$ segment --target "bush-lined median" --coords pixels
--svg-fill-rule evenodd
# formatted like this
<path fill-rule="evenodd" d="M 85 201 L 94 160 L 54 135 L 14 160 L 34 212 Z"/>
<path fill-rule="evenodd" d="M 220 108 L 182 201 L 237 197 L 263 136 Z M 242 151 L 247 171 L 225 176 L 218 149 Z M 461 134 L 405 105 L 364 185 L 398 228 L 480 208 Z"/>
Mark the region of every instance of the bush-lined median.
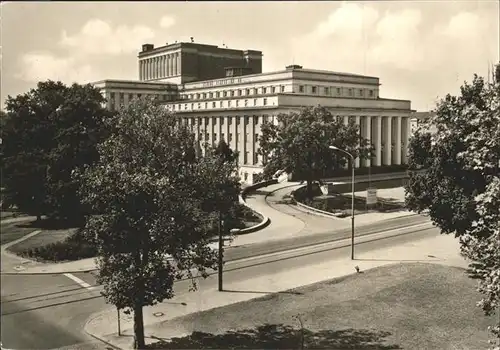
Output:
<path fill-rule="evenodd" d="M 97 248 L 83 234 L 82 228 L 67 228 L 61 227 L 62 223 L 49 220 L 43 220 L 39 222 L 15 223 L 2 225 L 2 244 L 18 239 L 36 230 L 42 230 L 42 232 L 24 241 L 18 243 L 8 248 L 9 251 L 18 255 L 42 262 L 58 262 L 71 261 L 89 258 L 97 256 Z M 238 218 L 227 224 L 234 228 L 243 229 L 257 225 L 263 220 L 262 216 L 244 205 L 238 204 L 235 214 Z M 214 236 L 218 234 L 215 226 L 213 232 Z"/>

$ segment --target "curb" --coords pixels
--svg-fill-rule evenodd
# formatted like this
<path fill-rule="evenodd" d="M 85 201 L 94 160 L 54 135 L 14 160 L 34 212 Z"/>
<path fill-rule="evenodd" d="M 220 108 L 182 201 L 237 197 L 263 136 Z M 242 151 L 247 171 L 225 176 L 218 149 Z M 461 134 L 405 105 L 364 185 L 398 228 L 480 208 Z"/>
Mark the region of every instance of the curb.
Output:
<path fill-rule="evenodd" d="M 263 181 L 249 186 L 242 190 L 239 196 L 239 200 L 240 204 L 244 205 L 248 208 L 257 213 L 263 217 L 262 222 L 254 226 L 242 229 L 238 232 L 238 235 L 242 235 L 255 232 L 261 230 L 270 225 L 271 221 L 269 218 L 262 213 L 257 211 L 251 207 L 246 203 L 245 198 L 248 193 L 261 188 L 277 183 L 277 180 L 273 180 Z"/>
<path fill-rule="evenodd" d="M 355 244 L 360 245 L 382 240 L 389 239 L 422 231 L 436 227 L 430 223 L 422 223 L 402 228 L 398 228 L 359 237 Z M 351 246 L 351 239 L 347 238 L 316 245 L 303 247 L 291 250 L 291 256 L 284 257 L 280 257 L 280 260 L 292 259 L 300 256 L 318 253 L 325 251 L 336 250 L 342 249 Z M 125 350 L 109 343 L 97 336 L 90 333 L 86 328 L 87 325 L 109 309 L 97 312 L 90 316 L 84 326 L 85 332 L 95 338 L 113 347 L 114 349 Z M 248 260 L 257 260 L 263 257 L 271 257 L 274 255 L 279 255 L 286 252 L 279 252 L 277 253 L 271 253 L 267 255 L 250 258 Z M 308 250 L 315 247 L 322 247 L 318 250 L 313 252 L 308 252 Z M 349 273 L 338 278 L 346 276 L 354 275 L 357 273 Z M 439 263 L 443 259 L 437 259 L 432 261 Z M 404 232 L 408 229 L 412 229 L 416 229 L 409 232 Z M 389 265 L 401 263 L 396 261 Z M 220 306 L 211 308 L 212 309 L 219 308 Z M 223 308 L 232 304 L 222 306 Z M 275 293 L 267 293 L 271 295 Z M 109 336 L 116 334 L 112 333 Z M 352 262 L 355 263 L 356 259 Z"/>

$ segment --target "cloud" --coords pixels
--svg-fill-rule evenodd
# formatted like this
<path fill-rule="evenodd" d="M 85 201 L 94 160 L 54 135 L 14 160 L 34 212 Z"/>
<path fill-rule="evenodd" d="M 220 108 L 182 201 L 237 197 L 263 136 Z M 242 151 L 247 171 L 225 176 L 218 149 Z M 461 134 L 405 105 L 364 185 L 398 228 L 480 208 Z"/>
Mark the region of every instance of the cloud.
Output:
<path fill-rule="evenodd" d="M 174 17 L 166 15 L 166 16 L 161 17 L 159 25 L 163 28 L 168 28 L 174 25 L 176 22 Z"/>
<path fill-rule="evenodd" d="M 72 58 L 59 58 L 50 54 L 42 53 L 29 53 L 22 56 L 22 68 L 17 77 L 25 81 L 32 82 L 36 82 L 49 79 L 66 83 L 81 82 L 79 83 L 97 80 L 97 74 L 93 70 L 91 66 L 87 64 L 80 64 Z"/>
<path fill-rule="evenodd" d="M 62 46 L 72 50 L 75 54 L 84 55 L 120 55 L 126 53 L 130 53 L 139 51 L 142 44 L 155 37 L 155 33 L 150 27 L 142 25 L 137 25 L 132 27 L 121 25 L 114 27 L 109 23 L 100 19 L 92 19 L 85 23 L 79 32 L 73 35 L 68 35 L 67 31 L 63 31 L 60 43 Z"/>
<path fill-rule="evenodd" d="M 485 8 L 437 13 L 431 6 L 422 6 L 398 9 L 391 7 L 389 12 L 382 10 L 383 6 L 375 4 L 342 3 L 308 32 L 291 40 L 290 45 L 295 61 L 309 68 L 314 68 L 357 73 L 379 76 L 383 85 L 381 95 L 393 98 L 405 98 L 413 100 L 412 106 L 419 108 L 427 101 L 457 90 L 464 80 L 471 80 L 473 72 L 483 72 L 488 60 L 493 61 L 498 60 L 498 18 Z"/>

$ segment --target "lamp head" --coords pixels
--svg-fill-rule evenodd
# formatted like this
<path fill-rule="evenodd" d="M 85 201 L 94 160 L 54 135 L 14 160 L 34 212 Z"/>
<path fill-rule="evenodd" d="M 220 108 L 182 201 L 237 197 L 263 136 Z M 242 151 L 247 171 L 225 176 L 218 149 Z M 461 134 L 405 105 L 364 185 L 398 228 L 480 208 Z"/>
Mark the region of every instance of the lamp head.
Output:
<path fill-rule="evenodd" d="M 339 150 L 339 148 L 335 146 L 331 145 L 328 147 L 333 150 Z"/>

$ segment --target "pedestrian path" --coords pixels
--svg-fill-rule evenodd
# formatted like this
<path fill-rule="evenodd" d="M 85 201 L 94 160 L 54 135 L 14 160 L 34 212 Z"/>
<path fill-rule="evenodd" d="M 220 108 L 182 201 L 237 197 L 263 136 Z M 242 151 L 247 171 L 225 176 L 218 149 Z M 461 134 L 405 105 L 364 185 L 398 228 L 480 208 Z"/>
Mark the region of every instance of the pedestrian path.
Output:
<path fill-rule="evenodd" d="M 467 263 L 459 254 L 460 250 L 458 240 L 450 235 L 440 235 L 436 229 L 435 233 L 424 238 L 405 242 L 399 244 L 366 250 L 361 253 L 357 253 L 356 260 L 352 261 L 347 254 L 333 254 L 330 259 L 317 263 L 292 269 L 286 269 L 279 271 L 270 270 L 267 274 L 251 277 L 225 285 L 226 292 L 217 292 L 216 287 L 216 280 L 201 287 L 195 292 L 181 292 L 169 301 L 144 309 L 145 332 L 149 342 L 153 342 L 159 338 L 165 339 L 187 335 L 191 330 L 174 328 L 165 325 L 165 322 L 174 318 L 261 297 L 267 294 L 283 291 L 326 280 L 353 274 L 355 265 L 362 271 L 377 267 L 396 263 L 413 262 L 422 262 L 442 264 L 451 266 L 466 267 Z M 90 318 L 85 328 L 87 332 L 122 349 L 130 349 L 133 322 L 131 317 L 121 317 L 122 336 L 116 335 L 117 315 L 116 309 L 110 308 Z M 196 317 L 193 315 L 193 325 L 197 324 Z M 236 291 L 250 291 L 244 293 Z"/>

